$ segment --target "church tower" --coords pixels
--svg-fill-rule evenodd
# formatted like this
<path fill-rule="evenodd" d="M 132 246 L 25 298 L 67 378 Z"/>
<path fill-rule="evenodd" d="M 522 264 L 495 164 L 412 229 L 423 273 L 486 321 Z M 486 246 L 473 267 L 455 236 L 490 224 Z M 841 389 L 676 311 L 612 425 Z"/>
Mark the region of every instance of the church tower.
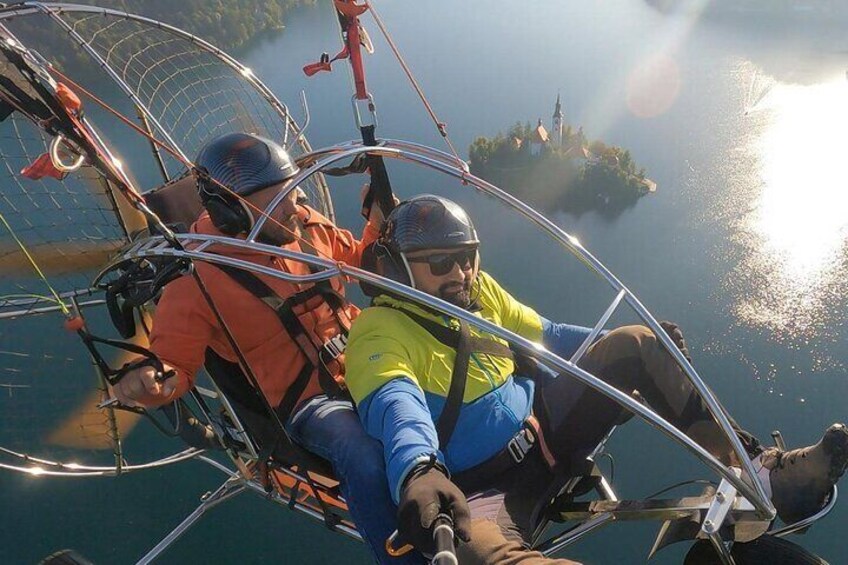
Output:
<path fill-rule="evenodd" d="M 562 146 L 563 141 L 562 137 L 563 131 L 563 114 L 561 106 L 560 94 L 558 92 L 554 113 L 552 117 L 552 144 L 559 147 Z"/>

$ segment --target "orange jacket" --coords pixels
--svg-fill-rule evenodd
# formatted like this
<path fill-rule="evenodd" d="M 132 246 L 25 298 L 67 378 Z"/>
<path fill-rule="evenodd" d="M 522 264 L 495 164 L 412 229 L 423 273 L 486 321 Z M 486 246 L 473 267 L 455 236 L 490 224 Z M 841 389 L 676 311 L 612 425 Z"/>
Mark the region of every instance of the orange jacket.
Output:
<path fill-rule="evenodd" d="M 195 267 L 255 375 L 260 386 L 273 407 L 279 404 L 305 363 L 305 357 L 286 331 L 272 309 L 218 268 L 196 260 Z M 237 358 L 193 277 L 183 276 L 167 285 L 157 307 L 150 339 L 150 349 L 165 362 L 176 369 L 177 387 L 173 397 L 183 395 L 193 384 L 195 374 L 204 362 L 204 352 L 209 346 L 221 357 L 236 363 Z M 349 231 L 339 228 L 312 208 L 301 207 L 300 218 L 320 256 L 329 257 L 354 265 L 359 265 L 362 250 L 378 237 L 378 229 L 370 223 L 364 227 L 362 240 L 358 242 Z M 295 310 L 303 326 L 322 343 L 338 333 L 338 324 L 329 306 L 318 296 Z M 298 274 L 309 274 L 309 267 L 301 262 L 272 257 L 255 251 L 220 247 L 217 251 L 232 257 Z M 300 285 L 257 274 L 259 278 L 284 299 L 311 285 Z M 200 234 L 221 235 L 204 212 L 193 225 L 191 231 Z M 305 399 L 323 392 L 314 374 L 301 399 Z M 329 367 L 338 381 L 342 378 L 344 369 L 342 363 L 334 363 Z M 351 320 L 360 312 L 356 306 L 348 305 L 345 311 Z M 343 294 L 345 289 L 337 277 L 331 283 L 334 289 Z M 300 243 L 294 242 L 283 247 L 300 251 Z"/>

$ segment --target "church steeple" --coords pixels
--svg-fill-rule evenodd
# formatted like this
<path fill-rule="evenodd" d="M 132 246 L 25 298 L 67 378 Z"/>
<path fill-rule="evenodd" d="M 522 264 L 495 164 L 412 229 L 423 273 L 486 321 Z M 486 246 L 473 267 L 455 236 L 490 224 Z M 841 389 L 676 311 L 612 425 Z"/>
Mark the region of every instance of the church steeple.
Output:
<path fill-rule="evenodd" d="M 562 146 L 563 120 L 564 116 L 562 111 L 560 95 L 558 92 L 554 112 L 552 118 L 552 143 L 557 146 Z"/>

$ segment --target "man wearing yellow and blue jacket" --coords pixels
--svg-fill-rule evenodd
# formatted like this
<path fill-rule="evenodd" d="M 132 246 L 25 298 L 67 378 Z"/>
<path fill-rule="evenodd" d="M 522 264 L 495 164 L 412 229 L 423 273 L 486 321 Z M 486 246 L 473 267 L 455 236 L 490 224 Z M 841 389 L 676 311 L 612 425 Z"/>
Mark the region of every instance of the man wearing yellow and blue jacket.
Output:
<path fill-rule="evenodd" d="M 367 432 L 382 442 L 390 491 L 398 506 L 399 532 L 423 551 L 430 549 L 430 528 L 439 512 L 452 513 L 461 543 L 457 551 L 461 563 L 572 563 L 548 558 L 526 549 L 542 504 L 557 476 L 574 471 L 573 463 L 585 458 L 623 415 L 618 404 L 573 379 L 516 369 L 517 360 L 501 340 L 462 322 L 387 293 L 375 292 L 374 302 L 354 322 L 347 351 L 347 382 Z M 388 217 L 371 259 L 376 272 L 447 301 L 568 358 L 589 334 L 587 328 L 553 323 L 513 298 L 491 276 L 479 270 L 479 241 L 469 216 L 456 204 L 439 196 L 424 195 L 402 203 Z M 638 391 L 653 409 L 728 464 L 738 463 L 725 437 L 679 367 L 648 328 L 630 325 L 610 332 L 590 347 L 580 365 L 624 392 Z M 752 458 L 756 458 L 783 520 L 816 512 L 848 464 L 848 432 L 843 425 L 833 425 L 817 445 L 794 451 L 764 450 L 753 437 L 738 430 Z M 680 331 L 672 323 L 663 326 L 687 357 L 688 353 Z M 799 465 L 784 466 L 783 461 L 797 459 Z"/>
<path fill-rule="evenodd" d="M 438 420 L 444 406 L 450 384 L 455 352 L 439 341 L 404 311 L 441 323 L 450 321 L 415 304 L 383 295 L 374 300 L 373 307 L 365 309 L 355 323 L 351 338 L 364 353 L 346 361 L 348 370 L 355 378 L 349 385 L 367 430 L 381 438 L 392 437 L 396 447 L 386 451 L 390 489 L 395 500 L 399 499 L 402 480 L 416 464 L 428 459 L 439 442 L 431 420 Z M 471 353 L 462 409 L 446 450 L 435 452 L 438 460 L 455 473 L 472 468 L 501 451 L 506 443 L 518 433 L 531 410 L 535 386 L 531 379 L 514 375 L 514 360 L 491 355 Z M 556 340 L 560 351 L 574 351 L 588 334 L 588 329 L 553 324 L 513 298 L 490 276 L 481 271 L 479 278 L 478 315 L 532 341 L 550 343 Z M 475 328 L 470 328 L 471 335 L 484 335 Z"/>

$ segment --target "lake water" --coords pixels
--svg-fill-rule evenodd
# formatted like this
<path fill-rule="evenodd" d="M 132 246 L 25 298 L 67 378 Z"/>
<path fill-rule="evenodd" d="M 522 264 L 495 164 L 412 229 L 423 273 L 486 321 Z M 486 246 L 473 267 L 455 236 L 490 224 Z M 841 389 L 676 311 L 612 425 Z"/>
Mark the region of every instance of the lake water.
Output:
<path fill-rule="evenodd" d="M 848 121 L 848 41 L 836 23 L 775 21 L 755 23 L 673 17 L 658 13 L 641 0 L 502 2 L 431 0 L 425 4 L 377 2 L 377 7 L 461 155 L 476 135 L 491 136 L 517 122 L 541 120 L 548 126 L 558 92 L 568 124 L 583 127 L 588 137 L 626 147 L 660 188 L 617 218 L 554 216 L 555 221 L 576 237 L 617 275 L 659 319 L 673 319 L 683 327 L 697 368 L 737 420 L 764 440 L 779 427 L 791 446 L 811 443 L 832 421 L 848 419 L 848 330 L 846 324 L 848 261 L 848 191 L 842 165 Z M 98 563 L 132 563 L 171 529 L 222 476 L 197 462 L 119 479 L 61 480 L 0 476 L 0 562 L 31 563 L 60 547 L 74 547 Z M 447 194 L 468 205 L 481 233 L 483 264 L 518 296 L 553 319 L 592 324 L 613 297 L 522 222 L 503 214 L 493 202 L 408 167 L 390 165 L 394 186 L 402 196 L 430 190 Z M 216 508 L 160 559 L 162 563 L 368 562 L 364 549 L 294 514 L 245 495 Z M 348 71 L 340 63 L 333 74 L 304 79 L 298 68 L 339 45 L 329 2 L 292 12 L 285 31 L 266 38 L 239 55 L 282 98 L 295 108 L 298 90 L 307 89 L 312 120 L 307 134 L 315 147 L 358 137 L 350 113 Z M 638 498 L 682 479 L 711 478 L 696 460 L 636 421 L 612 440 L 619 496 Z M 378 50 L 367 61 L 369 88 L 377 100 L 381 136 L 444 146 L 374 26 L 366 23 Z M 634 563 L 642 561 L 653 541 L 656 524 L 616 524 L 575 545 L 564 555 L 590 563 Z M 844 501 L 828 519 L 797 540 L 833 563 L 848 562 L 843 534 L 848 508 Z M 352 189 L 337 194 L 340 223 L 358 226 Z M 657 563 L 679 563 L 685 550 L 672 547 L 659 555 Z"/>

